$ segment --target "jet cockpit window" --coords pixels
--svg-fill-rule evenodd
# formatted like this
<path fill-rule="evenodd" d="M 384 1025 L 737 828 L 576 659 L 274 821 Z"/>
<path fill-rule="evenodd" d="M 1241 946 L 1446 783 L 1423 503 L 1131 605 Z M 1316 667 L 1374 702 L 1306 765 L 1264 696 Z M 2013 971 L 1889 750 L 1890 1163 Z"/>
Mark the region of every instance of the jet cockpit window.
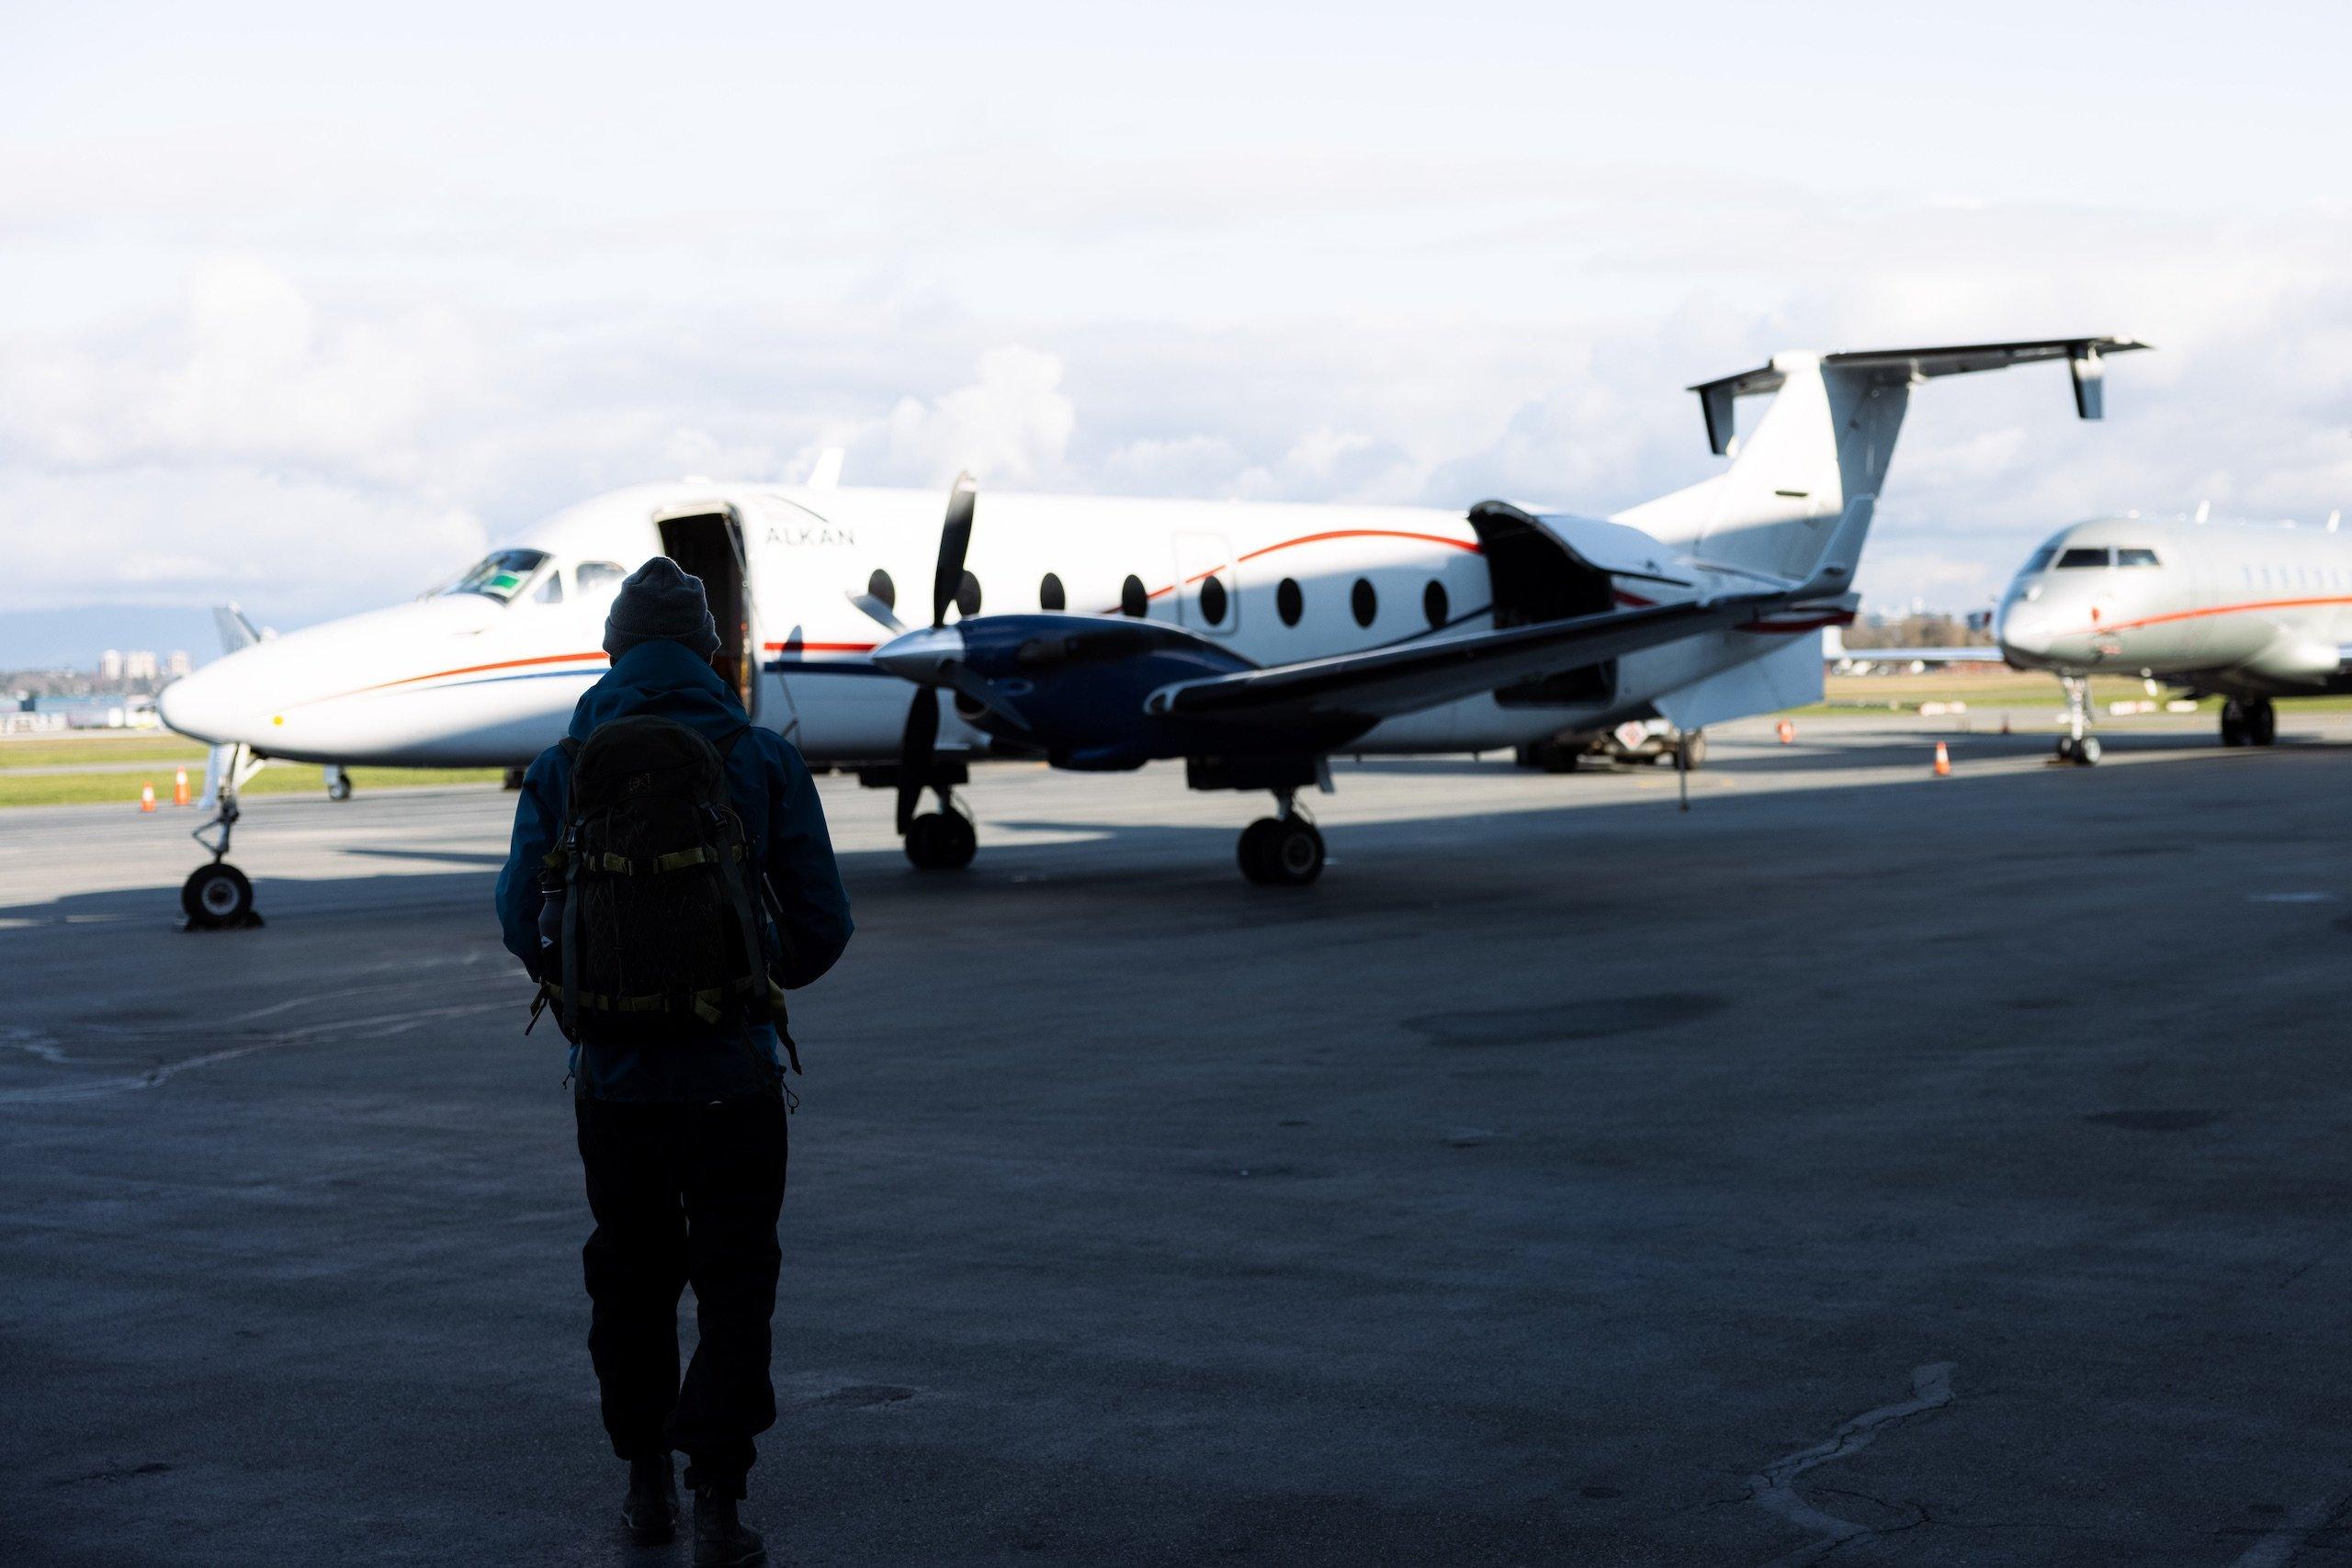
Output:
<path fill-rule="evenodd" d="M 2085 568 L 2103 568 L 2111 565 L 2111 551 L 2104 547 L 2077 547 L 2066 548 L 2057 559 L 2056 565 L 2059 570 Z"/>
<path fill-rule="evenodd" d="M 2048 569 L 2056 556 L 2058 548 L 2055 545 L 2045 545 L 2036 550 L 2026 564 L 2020 575 L 2033 575 Z"/>
<path fill-rule="evenodd" d="M 2118 567 L 2155 567 L 2160 564 L 2154 549 L 2140 547 L 2119 547 L 2116 552 Z"/>
<path fill-rule="evenodd" d="M 627 569 L 616 563 L 609 561 L 584 561 L 574 569 L 574 587 L 582 598 L 615 592 L 627 575 Z"/>
<path fill-rule="evenodd" d="M 511 601 L 549 558 L 546 552 L 527 549 L 509 549 L 493 553 L 473 567 L 445 592 L 451 593 L 477 593 L 492 599 L 503 604 Z"/>

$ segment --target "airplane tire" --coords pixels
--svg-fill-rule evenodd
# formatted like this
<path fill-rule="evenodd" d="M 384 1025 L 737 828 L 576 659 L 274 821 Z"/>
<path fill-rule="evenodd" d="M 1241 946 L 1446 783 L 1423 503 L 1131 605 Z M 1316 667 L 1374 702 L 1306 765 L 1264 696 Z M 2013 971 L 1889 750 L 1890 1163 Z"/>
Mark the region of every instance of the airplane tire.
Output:
<path fill-rule="evenodd" d="M 1244 832 L 1241 848 L 1242 870 L 1251 882 L 1263 886 L 1305 886 L 1318 879 L 1325 863 L 1325 848 L 1319 830 L 1303 819 L 1261 818 Z"/>
<path fill-rule="evenodd" d="M 904 850 L 910 863 L 920 870 L 956 870 L 969 866 L 977 852 L 977 831 L 970 818 L 958 812 L 932 812 L 915 818 L 904 840 Z"/>
<path fill-rule="evenodd" d="M 218 929 L 245 923 L 253 914 L 254 894 L 249 879 L 235 867 L 225 863 L 216 863 L 198 868 L 184 883 L 181 895 L 182 907 L 191 926 L 207 929 Z"/>
<path fill-rule="evenodd" d="M 1254 821 L 1244 829 L 1238 841 L 1238 861 L 1244 876 L 1252 884 L 1266 885 L 1272 880 L 1268 843 L 1272 836 L 1283 826 L 1277 818 L 1263 818 Z"/>
<path fill-rule="evenodd" d="M 2276 741 L 2276 711 L 2272 703 L 2263 699 L 2247 705 L 2245 720 L 2247 741 L 2254 746 L 2270 746 Z"/>
<path fill-rule="evenodd" d="M 1703 730 L 1692 730 L 1683 738 L 1682 748 L 1684 754 L 1682 765 L 1686 771 L 1697 771 L 1702 766 L 1707 753 L 1707 741 Z"/>
<path fill-rule="evenodd" d="M 352 786 L 347 777 L 339 777 L 327 784 L 326 795 L 329 800 L 336 802 L 348 801 L 352 796 L 353 791 Z"/>
<path fill-rule="evenodd" d="M 2096 737 L 2086 736 L 2075 749 L 2074 761 L 2078 766 L 2095 766 L 2101 758 L 2101 745 Z"/>
<path fill-rule="evenodd" d="M 2075 761 L 2076 742 L 2072 736 L 2062 736 L 2056 740 L 2055 753 L 2058 761 L 2070 763 Z"/>
<path fill-rule="evenodd" d="M 2221 739 L 2225 747 L 2237 747 L 2246 745 L 2249 740 L 2245 711 L 2234 699 L 2224 702 L 2220 721 Z"/>

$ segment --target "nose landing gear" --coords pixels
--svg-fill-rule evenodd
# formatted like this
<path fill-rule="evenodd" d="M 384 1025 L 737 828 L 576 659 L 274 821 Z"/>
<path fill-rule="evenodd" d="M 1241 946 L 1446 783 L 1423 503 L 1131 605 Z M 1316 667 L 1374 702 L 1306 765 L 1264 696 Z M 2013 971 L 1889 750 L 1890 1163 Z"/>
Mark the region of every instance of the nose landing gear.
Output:
<path fill-rule="evenodd" d="M 213 854 L 211 863 L 196 870 L 182 886 L 181 901 L 186 919 L 183 930 L 236 929 L 261 926 L 264 922 L 254 908 L 254 889 L 243 873 L 225 861 L 233 828 L 241 814 L 237 800 L 238 788 L 258 772 L 265 762 L 242 745 L 215 750 L 211 782 L 217 803 L 215 818 L 192 831 L 191 837 Z"/>
<path fill-rule="evenodd" d="M 2102 753 L 2098 738 L 2086 734 L 2089 725 L 2089 706 L 2087 680 L 2082 677 L 2067 676 L 2061 679 L 2067 701 L 2069 733 L 2057 740 L 2055 750 L 2056 761 L 2080 766 L 2095 766 Z"/>

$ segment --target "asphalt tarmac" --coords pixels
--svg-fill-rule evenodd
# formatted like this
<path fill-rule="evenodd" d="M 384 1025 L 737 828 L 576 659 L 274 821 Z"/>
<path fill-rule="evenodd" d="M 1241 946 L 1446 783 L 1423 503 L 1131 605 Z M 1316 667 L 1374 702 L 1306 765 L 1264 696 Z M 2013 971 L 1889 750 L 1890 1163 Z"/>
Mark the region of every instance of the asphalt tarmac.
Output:
<path fill-rule="evenodd" d="M 896 852 L 884 796 L 825 786 L 861 931 L 837 973 L 798 998 L 803 1056 L 777 1321 L 780 1403 L 747 1508 L 786 1562 L 851 1563 L 2288 1564 L 2351 1551 L 2351 1061 L 2341 1017 L 2352 931 L 2352 727 L 2289 715 L 2287 744 L 2226 752 L 2200 731 L 2115 729 L 2098 770 L 2044 766 L 2045 737 L 1944 734 L 1955 776 L 1932 779 L 1927 731 L 1810 720 L 1790 748 L 1756 724 L 1720 732 L 1684 815 L 1666 770 L 1547 778 L 1464 758 L 1340 767 L 1319 886 L 1254 889 L 1233 868 L 1233 836 L 1259 802 L 1185 793 L 1175 769 L 1110 780 L 1005 770 L 973 788 L 983 850 L 967 874 L 918 874 Z M 520 1035 L 527 988 L 498 946 L 486 904 L 510 801 L 483 789 L 252 804 L 236 848 L 270 923 L 242 933 L 174 930 L 190 814 L 85 807 L 0 813 L 0 1554 L 9 1563 L 684 1563 L 687 1549 L 625 1546 L 586 1355 L 578 1249 L 587 1231 L 558 1041 Z"/>

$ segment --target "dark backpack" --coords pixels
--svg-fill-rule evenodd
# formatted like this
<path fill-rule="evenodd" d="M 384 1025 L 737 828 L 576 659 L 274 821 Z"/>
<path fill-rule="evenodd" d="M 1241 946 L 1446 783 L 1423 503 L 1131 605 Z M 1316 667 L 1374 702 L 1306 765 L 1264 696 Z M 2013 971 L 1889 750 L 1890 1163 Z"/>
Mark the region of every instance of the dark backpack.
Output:
<path fill-rule="evenodd" d="M 718 746 L 687 726 L 658 716 L 632 716 L 600 725 L 584 743 L 568 739 L 560 744 L 572 765 L 566 816 L 555 848 L 547 858 L 548 898 L 561 891 L 558 963 L 543 977 L 542 999 L 553 1002 L 565 1034 L 584 1043 L 653 1046 L 707 1033 L 718 1026 L 771 1020 L 784 1035 L 783 993 L 771 978 L 754 888 L 763 885 L 749 839 L 726 787 L 726 757 L 744 730 L 734 730 Z"/>

